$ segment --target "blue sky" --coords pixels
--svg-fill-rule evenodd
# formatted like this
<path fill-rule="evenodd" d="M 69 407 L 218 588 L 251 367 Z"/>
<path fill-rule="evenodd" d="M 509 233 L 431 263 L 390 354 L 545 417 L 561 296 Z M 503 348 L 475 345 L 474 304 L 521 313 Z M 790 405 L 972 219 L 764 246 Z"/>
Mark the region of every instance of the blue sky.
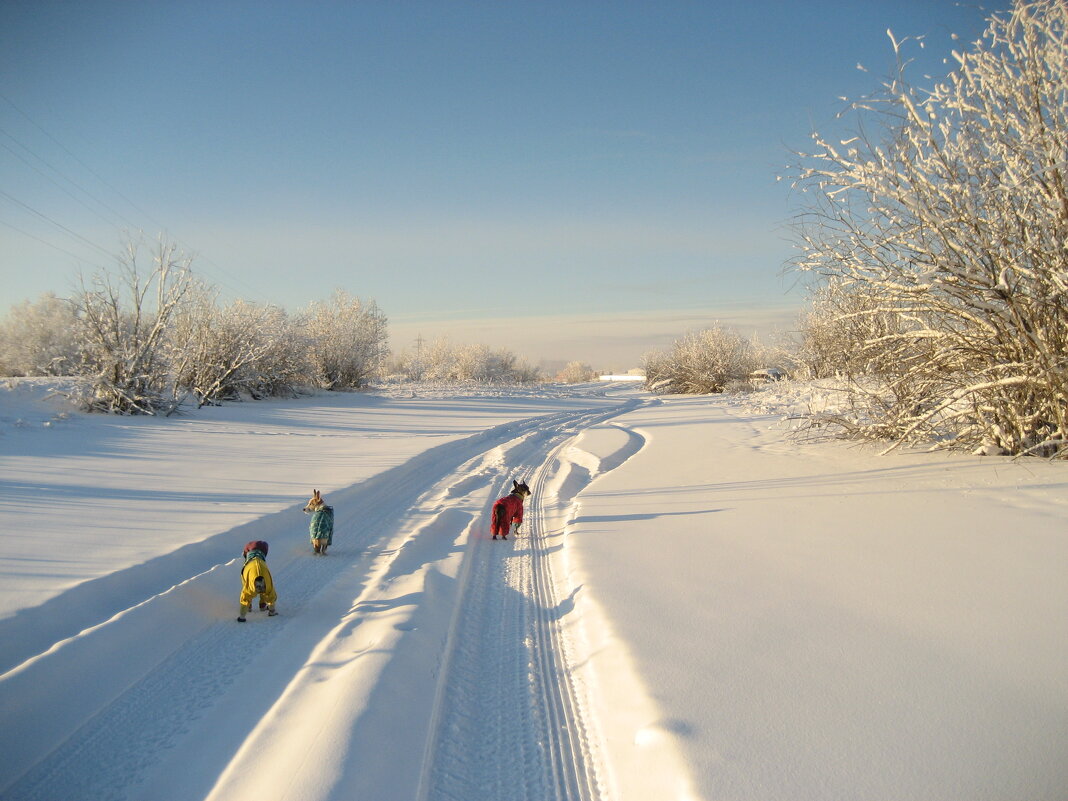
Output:
<path fill-rule="evenodd" d="M 0 0 L 0 310 L 49 290 L 67 295 L 80 271 L 89 275 L 119 251 L 125 229 L 162 230 L 196 256 L 194 267 L 226 295 L 297 309 L 339 287 L 377 302 L 393 322 L 398 349 L 416 335 L 464 337 L 475 323 L 498 319 L 493 342 L 532 358 L 595 359 L 591 333 L 545 345 L 554 321 L 597 321 L 596 334 L 611 337 L 611 320 L 620 317 L 619 340 L 640 354 L 643 319 L 744 319 L 744 309 L 790 317 L 803 296 L 780 273 L 791 252 L 787 222 L 799 208 L 786 183 L 775 180 L 813 129 L 831 128 L 842 101 L 871 90 L 893 65 L 886 32 L 928 36 L 918 73 L 941 70 L 951 48 L 979 36 L 986 11 L 950 0 L 687 2 L 69 2 Z"/>

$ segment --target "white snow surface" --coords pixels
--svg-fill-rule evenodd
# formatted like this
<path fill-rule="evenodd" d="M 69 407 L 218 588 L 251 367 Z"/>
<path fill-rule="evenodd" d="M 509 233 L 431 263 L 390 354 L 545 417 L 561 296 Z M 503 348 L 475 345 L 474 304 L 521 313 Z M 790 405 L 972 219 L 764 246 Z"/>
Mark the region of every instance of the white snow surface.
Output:
<path fill-rule="evenodd" d="M 0 392 L 0 800 L 436 801 L 917 799 L 1064 801 L 1068 788 L 1068 464 L 912 451 L 876 456 L 876 448 L 792 437 L 792 416 L 835 404 L 832 391 L 784 381 L 748 396 L 654 397 L 624 383 L 489 390 L 411 387 L 204 408 L 166 419 L 80 415 L 52 394 L 55 381 L 11 380 Z M 242 545 L 266 539 L 281 614 L 236 623 Z M 506 541 L 489 539 L 489 510 L 515 478 L 532 484 L 521 531 Z M 335 543 L 326 557 L 312 554 L 302 507 L 315 487 L 335 509 Z"/>

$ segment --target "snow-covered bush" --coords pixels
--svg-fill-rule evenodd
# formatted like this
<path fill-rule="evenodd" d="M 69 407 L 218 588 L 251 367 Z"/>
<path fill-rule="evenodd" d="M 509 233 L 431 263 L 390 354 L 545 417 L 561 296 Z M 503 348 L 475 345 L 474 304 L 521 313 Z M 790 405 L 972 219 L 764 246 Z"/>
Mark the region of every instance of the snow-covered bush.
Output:
<path fill-rule="evenodd" d="M 881 383 L 865 394 L 881 408 L 874 424 L 857 426 L 859 436 L 891 437 L 899 442 L 934 440 L 976 450 L 1068 455 L 1068 132 L 1068 4 L 1061 0 L 1016 0 L 1008 12 L 992 16 L 983 38 L 965 52 L 953 53 L 957 68 L 931 89 L 918 89 L 905 79 L 901 42 L 893 41 L 900 68 L 877 95 L 856 103 L 858 134 L 840 143 L 816 134 L 816 150 L 800 157 L 796 182 L 815 200 L 802 217 L 797 268 L 824 277 L 843 292 L 872 302 L 847 316 L 859 326 L 858 355 L 876 362 Z M 873 141 L 865 131 L 885 131 L 882 141 Z"/>
<path fill-rule="evenodd" d="M 309 374 L 309 366 L 307 358 L 308 344 L 301 326 L 280 307 L 263 307 L 260 317 L 260 339 L 263 345 L 257 358 L 250 368 L 252 375 L 246 383 L 246 389 L 254 399 L 282 396 L 293 396 L 312 383 Z"/>
<path fill-rule="evenodd" d="M 690 333 L 675 341 L 670 350 L 649 353 L 644 357 L 645 385 L 650 390 L 669 393 L 692 394 L 723 393 L 732 382 L 746 382 L 750 373 L 760 365 L 756 360 L 753 344 L 735 331 L 717 326 L 694 333 Z"/>
<path fill-rule="evenodd" d="M 796 339 L 791 350 L 795 376 L 815 379 L 836 376 L 896 375 L 901 369 L 900 355 L 887 348 L 885 344 L 898 338 L 909 329 L 900 314 L 886 310 L 883 297 L 870 285 L 845 283 L 836 278 L 830 278 L 812 290 L 809 308 L 800 314 Z M 913 358 L 921 357 L 927 352 L 921 340 L 913 343 Z M 923 315 L 922 310 L 916 310 L 917 320 Z"/>
<path fill-rule="evenodd" d="M 596 380 L 599 374 L 588 364 L 578 361 L 571 361 L 556 375 L 556 381 L 563 383 L 574 384 L 583 383 Z"/>
<path fill-rule="evenodd" d="M 315 380 L 321 387 L 332 390 L 360 388 L 380 373 L 388 353 L 388 331 L 386 318 L 373 300 L 364 301 L 339 289 L 329 302 L 313 302 L 302 317 L 302 326 L 308 345 L 308 362 Z"/>
<path fill-rule="evenodd" d="M 798 317 L 797 330 L 792 351 L 794 374 L 803 379 L 819 379 L 839 375 L 844 368 L 852 348 L 845 343 L 848 338 L 840 325 L 840 321 L 829 305 L 823 302 L 824 289 L 817 289 L 812 297 L 810 308 L 801 312 Z"/>
<path fill-rule="evenodd" d="M 425 372 L 421 349 L 392 352 L 387 358 L 383 370 L 384 377 L 388 380 L 398 382 L 419 381 L 423 380 Z"/>
<path fill-rule="evenodd" d="M 200 406 L 247 395 L 255 398 L 294 393 L 298 385 L 307 382 L 307 364 L 300 355 L 304 341 L 284 311 L 278 307 L 252 304 L 239 300 L 221 308 L 212 293 L 205 290 L 176 315 L 170 340 L 173 378 L 177 393 L 192 393 Z"/>
<path fill-rule="evenodd" d="M 484 344 L 464 345 L 454 345 L 446 340 L 440 339 L 433 343 L 429 349 L 425 377 L 432 381 L 459 381 L 482 382 L 491 380 L 491 349 Z"/>
<path fill-rule="evenodd" d="M 176 245 L 160 238 L 153 252 L 153 268 L 145 273 L 140 266 L 142 246 L 138 241 L 129 243 L 114 272 L 98 271 L 73 299 L 77 310 L 82 371 L 91 377 L 81 401 L 86 409 L 127 414 L 152 414 L 175 403 L 172 390 L 168 344 L 169 327 L 175 314 L 198 283 L 189 270 L 190 260 L 178 253 Z"/>
<path fill-rule="evenodd" d="M 533 383 L 539 379 L 538 370 L 522 361 L 517 355 L 505 349 L 492 349 L 485 345 L 455 344 L 442 336 L 415 352 L 406 351 L 394 356 L 391 362 L 391 371 L 412 381 L 496 383 L 518 384 Z"/>
<path fill-rule="evenodd" d="M 0 325 L 0 375 L 20 376 L 69 375 L 76 370 L 79 352 L 76 314 L 74 303 L 47 292 L 34 302 L 27 301 L 12 307 Z"/>
<path fill-rule="evenodd" d="M 23 375 L 79 374 L 87 379 L 77 385 L 75 401 L 88 411 L 140 414 L 171 413 L 191 395 L 201 405 L 244 396 L 255 398 L 296 393 L 304 387 L 357 388 L 378 373 L 387 353 L 387 321 L 373 301 L 364 301 L 339 290 L 328 303 L 313 303 L 305 313 L 293 319 L 280 307 L 236 301 L 220 307 L 216 291 L 196 278 L 190 270 L 191 260 L 179 253 L 177 246 L 161 237 L 150 252 L 151 268 L 146 265 L 144 240 L 130 240 L 112 270 L 99 269 L 68 302 L 51 295 L 16 306 L 0 324 L 0 374 Z M 498 370 L 509 358 L 492 353 L 487 370 Z"/>

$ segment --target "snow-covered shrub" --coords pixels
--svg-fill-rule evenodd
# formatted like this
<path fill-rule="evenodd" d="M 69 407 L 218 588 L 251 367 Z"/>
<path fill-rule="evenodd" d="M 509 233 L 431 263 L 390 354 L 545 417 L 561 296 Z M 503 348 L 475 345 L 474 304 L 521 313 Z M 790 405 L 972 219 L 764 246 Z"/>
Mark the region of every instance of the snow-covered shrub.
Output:
<path fill-rule="evenodd" d="M 407 350 L 391 353 L 387 359 L 383 368 L 383 373 L 386 380 L 398 382 L 423 381 L 425 373 L 425 367 L 421 348 L 416 350 Z"/>
<path fill-rule="evenodd" d="M 490 347 L 482 344 L 464 345 L 454 345 L 445 340 L 439 340 L 430 347 L 426 378 L 433 381 L 460 381 L 483 382 L 489 380 L 491 374 L 489 362 L 491 357 Z"/>
<path fill-rule="evenodd" d="M 794 374 L 803 379 L 819 379 L 839 375 L 848 359 L 851 349 L 848 345 L 838 318 L 820 298 L 821 291 L 817 290 L 811 301 L 811 307 L 799 313 L 795 343 L 792 352 L 794 363 Z"/>
<path fill-rule="evenodd" d="M 675 341 L 670 350 L 649 353 L 644 357 L 645 387 L 653 391 L 686 394 L 707 394 L 724 392 L 730 382 L 745 382 L 752 371 L 760 365 L 756 362 L 753 343 L 734 331 L 717 326 L 694 333 L 690 333 Z"/>
<path fill-rule="evenodd" d="M 882 295 L 869 285 L 847 284 L 836 278 L 830 278 L 812 290 L 809 308 L 800 314 L 796 341 L 791 351 L 795 366 L 794 375 L 815 379 L 836 376 L 895 375 L 901 370 L 900 354 L 886 347 L 887 342 L 899 339 L 923 318 L 924 310 L 916 309 L 912 320 L 908 321 L 900 313 L 887 311 Z M 918 340 L 913 343 L 912 359 L 919 357 L 927 351 L 922 341 Z"/>
<path fill-rule="evenodd" d="M 406 351 L 393 357 L 390 371 L 414 381 L 499 383 L 516 384 L 533 383 L 539 379 L 538 370 L 519 359 L 517 355 L 505 349 L 492 349 L 485 345 L 455 344 L 442 336 L 414 353 Z"/>
<path fill-rule="evenodd" d="M 246 395 L 254 398 L 293 393 L 298 385 L 305 382 L 307 365 L 299 355 L 303 339 L 284 311 L 278 307 L 252 304 L 239 300 L 225 307 L 217 305 L 214 294 L 204 290 L 194 302 L 188 304 L 176 315 L 170 340 L 173 379 L 176 385 L 176 393 L 192 393 L 200 406 Z"/>
<path fill-rule="evenodd" d="M 74 304 L 51 293 L 45 293 L 35 302 L 26 301 L 12 307 L 0 325 L 0 374 L 14 376 L 69 375 L 76 370 L 79 351 L 76 313 Z"/>
<path fill-rule="evenodd" d="M 901 42 L 893 41 L 900 68 L 877 95 L 856 103 L 858 134 L 842 142 L 816 134 L 816 150 L 800 157 L 796 182 L 815 200 L 802 217 L 797 268 L 827 278 L 843 291 L 874 301 L 854 315 L 864 334 L 858 344 L 861 353 L 877 361 L 881 383 L 866 394 L 882 407 L 875 423 L 857 426 L 857 435 L 887 437 L 903 442 L 935 439 L 974 450 L 1068 455 L 1068 145 L 1068 4 L 1061 0 L 1016 0 L 1008 12 L 991 16 L 986 33 L 967 52 L 953 53 L 957 68 L 931 89 L 918 89 L 905 80 Z M 885 131 L 882 141 L 872 141 L 865 131 Z M 871 322 L 877 319 L 892 321 L 884 330 Z"/>
<path fill-rule="evenodd" d="M 293 396 L 312 383 L 307 358 L 308 344 L 301 326 L 281 308 L 272 306 L 261 309 L 259 334 L 262 345 L 259 355 L 249 370 L 253 374 L 246 383 L 246 389 L 254 399 L 282 396 Z"/>
<path fill-rule="evenodd" d="M 51 295 L 16 306 L 0 325 L 0 370 L 13 374 L 42 375 L 74 372 L 88 379 L 78 384 L 76 401 L 86 410 L 127 414 L 172 412 L 191 394 L 200 405 L 246 396 L 255 398 L 293 394 L 303 387 L 316 384 L 330 389 L 359 387 L 378 372 L 387 352 L 387 321 L 373 301 L 362 301 L 338 290 L 331 302 L 314 304 L 301 316 L 292 318 L 281 308 L 238 300 L 224 307 L 217 304 L 217 292 L 192 275 L 190 259 L 180 254 L 176 245 L 162 238 L 152 247 L 152 267 L 144 266 L 146 248 L 142 240 L 128 242 L 114 269 L 97 271 L 68 302 Z"/>
<path fill-rule="evenodd" d="M 388 331 L 386 318 L 373 300 L 364 301 L 341 290 L 336 290 L 330 302 L 313 302 L 302 318 L 304 334 L 308 343 L 308 358 L 313 377 L 321 387 L 332 390 L 360 388 L 380 373 L 388 353 Z"/>
<path fill-rule="evenodd" d="M 98 271 L 73 299 L 77 309 L 82 371 L 90 377 L 82 403 L 86 409 L 127 414 L 154 414 L 165 407 L 174 405 L 168 349 L 168 329 L 176 312 L 198 283 L 189 270 L 190 259 L 179 255 L 176 245 L 160 238 L 153 252 L 153 268 L 144 274 L 139 263 L 142 247 L 138 241 L 129 243 L 114 272 Z"/>
<path fill-rule="evenodd" d="M 571 361 L 556 375 L 556 381 L 563 383 L 574 384 L 583 383 L 596 380 L 599 374 L 588 364 L 578 361 Z"/>
<path fill-rule="evenodd" d="M 483 378 L 475 380 L 500 383 L 523 384 L 533 383 L 539 380 L 539 369 L 528 364 L 511 351 L 502 348 L 489 350 L 479 367 Z"/>

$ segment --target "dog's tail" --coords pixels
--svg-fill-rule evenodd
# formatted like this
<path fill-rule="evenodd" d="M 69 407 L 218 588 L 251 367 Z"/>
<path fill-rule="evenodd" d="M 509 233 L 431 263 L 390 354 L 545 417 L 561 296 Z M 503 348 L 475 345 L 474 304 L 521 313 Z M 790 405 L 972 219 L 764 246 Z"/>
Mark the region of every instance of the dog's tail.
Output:
<path fill-rule="evenodd" d="M 495 529 L 500 530 L 506 530 L 507 523 L 505 522 L 506 512 L 504 504 L 499 503 L 494 505 L 493 512 L 493 521 Z"/>

